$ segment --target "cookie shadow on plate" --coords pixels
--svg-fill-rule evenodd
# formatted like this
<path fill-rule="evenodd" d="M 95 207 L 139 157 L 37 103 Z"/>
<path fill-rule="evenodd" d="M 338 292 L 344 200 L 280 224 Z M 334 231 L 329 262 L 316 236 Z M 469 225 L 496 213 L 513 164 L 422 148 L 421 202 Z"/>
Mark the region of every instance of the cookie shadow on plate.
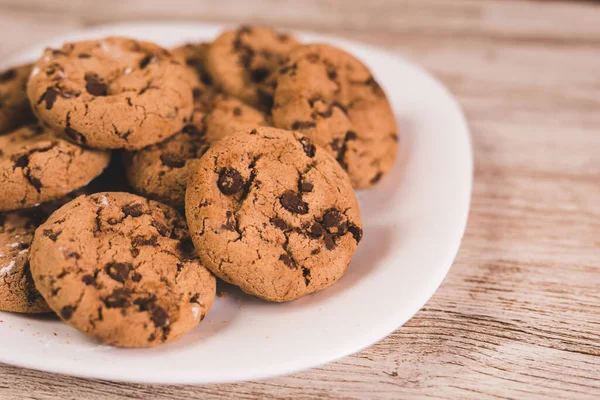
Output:
<path fill-rule="evenodd" d="M 409 163 L 415 138 L 414 134 L 415 130 L 413 124 L 408 117 L 397 117 L 397 121 L 399 128 L 399 145 L 398 155 L 392 168 L 382 179 L 377 185 L 370 189 L 356 191 L 356 195 L 359 202 L 361 213 L 363 221 L 380 213 L 389 206 L 389 202 L 396 200 L 401 194 L 396 193 L 402 191 L 407 166 Z"/>

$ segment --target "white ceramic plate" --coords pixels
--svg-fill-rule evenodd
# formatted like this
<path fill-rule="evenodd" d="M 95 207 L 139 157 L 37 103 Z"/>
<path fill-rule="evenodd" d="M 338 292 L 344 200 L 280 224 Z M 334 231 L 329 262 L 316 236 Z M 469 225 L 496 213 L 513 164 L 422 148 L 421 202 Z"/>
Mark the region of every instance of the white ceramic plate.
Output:
<path fill-rule="evenodd" d="M 372 190 L 358 193 L 364 225 L 364 239 L 346 275 L 330 289 L 288 304 L 271 304 L 252 298 L 229 286 L 224 287 L 230 295 L 218 299 L 206 319 L 195 331 L 178 341 L 152 349 L 120 349 L 100 345 L 53 318 L 0 313 L 0 362 L 47 371 L 84 377 L 147 383 L 209 383 L 256 379 L 294 372 L 329 362 L 358 351 L 385 337 L 412 317 L 434 293 L 449 270 L 460 244 L 467 220 L 472 182 L 472 153 L 468 128 L 458 103 L 443 86 L 419 67 L 387 52 L 365 45 L 318 35 L 298 33 L 307 42 L 328 42 L 346 49 L 367 64 L 388 94 L 399 122 L 401 154 L 392 172 Z M 168 47 L 189 41 L 211 40 L 224 27 L 203 24 L 161 23 L 143 23 L 107 26 L 69 34 L 31 48 L 9 60 L 3 67 L 25 61 L 35 60 L 46 46 L 58 46 L 64 41 L 97 38 L 109 35 L 122 35 L 153 41 Z"/>

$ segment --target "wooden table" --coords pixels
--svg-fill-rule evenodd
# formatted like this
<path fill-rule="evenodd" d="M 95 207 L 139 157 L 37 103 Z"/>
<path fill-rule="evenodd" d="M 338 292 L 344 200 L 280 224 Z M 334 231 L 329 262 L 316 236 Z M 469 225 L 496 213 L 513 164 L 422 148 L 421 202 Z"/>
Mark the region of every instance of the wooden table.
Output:
<path fill-rule="evenodd" d="M 412 1 L 378 0 L 360 1 L 278 0 L 199 2 L 187 0 L 120 1 L 0 0 L 0 57 L 48 36 L 87 26 L 123 20 L 176 19 L 234 22 L 261 22 L 340 35 L 387 48 L 421 64 L 447 84 L 462 103 L 471 126 L 475 151 L 475 179 L 471 213 L 461 250 L 447 278 L 432 299 L 410 322 L 376 345 L 340 361 L 294 375 L 258 382 L 194 387 L 135 385 L 72 378 L 0 365 L 0 399 L 43 398 L 109 399 L 126 398 L 275 398 L 279 399 L 322 398 L 545 398 L 588 399 L 600 397 L 600 4 L 589 2 L 560 1 L 428 0 Z"/>

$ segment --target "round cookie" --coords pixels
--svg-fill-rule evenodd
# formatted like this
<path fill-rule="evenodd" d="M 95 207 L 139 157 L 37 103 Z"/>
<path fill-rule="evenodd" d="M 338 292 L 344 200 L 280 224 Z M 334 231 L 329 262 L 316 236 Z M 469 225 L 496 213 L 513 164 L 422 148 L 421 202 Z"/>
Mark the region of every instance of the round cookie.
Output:
<path fill-rule="evenodd" d="M 59 50 L 47 49 L 41 59 L 36 62 L 28 86 L 28 96 L 35 113 L 43 121 L 54 130 L 63 132 L 75 142 L 91 147 L 105 149 L 138 149 L 164 140 L 181 130 L 190 118 L 193 108 L 192 85 L 189 69 L 175 58 L 166 50 L 154 44 L 125 38 L 111 37 L 101 40 L 93 40 L 66 44 Z"/>
<path fill-rule="evenodd" d="M 123 347 L 150 347 L 176 339 L 195 328 L 211 307 L 216 291 L 216 281 L 209 271 L 200 265 L 189 237 L 184 219 L 170 207 L 128 193 L 105 192 L 87 196 L 81 196 L 59 209 L 36 231 L 30 254 L 31 272 L 37 288 L 50 306 L 65 322 L 88 335 L 108 344 Z"/>
<path fill-rule="evenodd" d="M 0 213 L 0 311 L 5 311 L 23 313 L 43 313 L 51 311 L 44 300 L 35 287 L 30 271 L 29 256 L 29 250 L 35 230 L 49 215 L 44 208 L 38 208 L 4 213 Z"/>
<path fill-rule="evenodd" d="M 35 120 L 29 104 L 26 91 L 27 82 L 32 68 L 30 64 L 9 69 L 4 71 L 0 71 L 0 134 L 14 129 L 24 124 L 31 122 Z"/>
<path fill-rule="evenodd" d="M 216 85 L 221 87 L 225 92 L 237 97 L 251 105 L 268 112 L 272 105 L 275 85 L 274 74 L 279 67 L 280 62 L 290 50 L 297 46 L 298 42 L 290 35 L 277 32 L 268 27 L 260 26 L 242 26 L 235 31 L 227 31 L 223 33 L 210 45 L 206 60 L 206 68 Z"/>
<path fill-rule="evenodd" d="M 165 203 L 179 209 L 184 209 L 185 194 L 189 173 L 212 143 L 230 134 L 240 130 L 268 125 L 263 113 L 243 103 L 239 100 L 225 95 L 210 93 L 211 88 L 205 88 L 204 94 L 197 102 L 191 125 L 186 126 L 182 131 L 166 141 L 135 152 L 125 154 L 125 162 L 128 180 L 136 192 L 148 197 Z"/>
<path fill-rule="evenodd" d="M 337 48 L 323 44 L 311 44 L 298 47 L 291 52 L 285 64 L 279 71 L 272 115 L 275 126 L 286 129 L 298 130 L 312 139 L 316 145 L 323 147 L 333 155 L 348 173 L 355 188 L 367 188 L 376 184 L 392 167 L 398 151 L 396 119 L 384 92 L 375 80 L 368 68 L 353 56 Z"/>
<path fill-rule="evenodd" d="M 39 125 L 28 125 L 0 137 L 0 186 L 3 190 L 0 194 L 0 211 L 20 209 L 58 198 L 87 184 L 94 178 L 101 174 L 110 161 L 110 153 L 102 151 L 85 149 L 57 136 L 54 132 Z"/>
<path fill-rule="evenodd" d="M 329 287 L 344 274 L 362 237 L 362 226 L 357 200 L 347 175 L 332 156 L 322 149 L 313 145 L 308 138 L 298 133 L 272 128 L 258 128 L 229 136 L 214 144 L 199 161 L 190 177 L 186 197 L 186 214 L 193 240 L 202 262 L 218 277 L 239 287 L 246 292 L 266 300 L 280 302 L 292 300 Z"/>

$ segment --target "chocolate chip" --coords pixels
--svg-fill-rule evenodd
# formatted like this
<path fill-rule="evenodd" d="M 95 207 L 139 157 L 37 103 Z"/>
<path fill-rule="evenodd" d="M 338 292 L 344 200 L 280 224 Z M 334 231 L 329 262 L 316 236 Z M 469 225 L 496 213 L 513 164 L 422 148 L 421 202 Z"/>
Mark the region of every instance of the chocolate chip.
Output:
<path fill-rule="evenodd" d="M 162 328 L 168 326 L 170 323 L 169 315 L 162 307 L 158 306 L 157 306 L 152 309 L 151 314 L 151 319 L 157 327 Z"/>
<path fill-rule="evenodd" d="M 84 275 L 82 278 L 82 282 L 86 285 L 93 285 L 95 282 L 95 277 L 92 275 L 91 275 L 87 274 L 89 275 Z"/>
<path fill-rule="evenodd" d="M 79 53 L 77 57 L 81 59 L 86 59 L 91 58 L 91 55 L 86 53 Z"/>
<path fill-rule="evenodd" d="M 320 249 L 318 248 L 314 249 L 311 252 L 312 255 L 316 255 L 320 253 Z"/>
<path fill-rule="evenodd" d="M 154 59 L 154 58 L 152 55 L 148 54 L 141 60 L 139 64 L 139 68 L 142 69 L 146 68 Z"/>
<path fill-rule="evenodd" d="M 197 293 L 195 294 L 190 298 L 190 302 L 192 303 L 196 303 L 199 304 L 199 299 L 200 295 L 201 294 Z"/>
<path fill-rule="evenodd" d="M 129 298 L 131 293 L 128 289 L 124 288 L 118 288 L 113 291 L 111 295 L 103 299 L 103 301 L 107 308 L 125 308 L 130 306 L 130 302 Z"/>
<path fill-rule="evenodd" d="M 132 203 L 132 204 L 124 206 L 121 211 L 126 215 L 124 216 L 139 217 L 143 214 L 143 205 L 140 203 Z"/>
<path fill-rule="evenodd" d="M 105 271 L 110 278 L 123 284 L 128 277 L 129 273 L 133 268 L 132 264 L 126 263 L 114 262 L 116 263 L 110 263 L 105 266 Z"/>
<path fill-rule="evenodd" d="M 63 231 L 55 232 L 49 229 L 44 229 L 43 231 L 43 235 L 47 237 L 54 242 L 55 242 L 62 232 Z"/>
<path fill-rule="evenodd" d="M 296 121 L 292 123 L 291 129 L 294 130 L 298 130 L 307 129 L 311 128 L 316 127 L 316 123 L 313 121 Z"/>
<path fill-rule="evenodd" d="M 96 96 L 107 96 L 108 92 L 108 87 L 103 81 L 101 77 L 95 73 L 86 73 L 84 77 L 86 84 L 86 89 L 91 95 Z"/>
<path fill-rule="evenodd" d="M 259 133 L 258 132 L 256 129 L 252 129 L 250 132 L 251 135 L 255 135 Z"/>
<path fill-rule="evenodd" d="M 307 181 L 301 181 L 300 186 L 300 190 L 303 192 L 312 192 L 314 186 L 311 182 Z"/>
<path fill-rule="evenodd" d="M 227 167 L 222 169 L 219 174 L 218 182 L 217 183 L 220 190 L 223 194 L 228 195 L 233 195 L 239 192 L 243 189 L 244 185 L 244 181 L 242 176 L 239 171 L 231 167 Z"/>
<path fill-rule="evenodd" d="M 390 134 L 390 135 L 393 141 L 394 140 L 396 142 L 398 142 L 399 138 L 399 136 L 395 133 L 394 133 Z"/>
<path fill-rule="evenodd" d="M 293 213 L 300 214 L 308 214 L 308 204 L 301 199 L 297 194 L 291 191 L 287 191 L 281 196 L 280 201 L 281 205 L 287 210 Z"/>
<path fill-rule="evenodd" d="M 321 224 L 317 222 L 316 222 L 311 226 L 310 233 L 311 235 L 315 237 L 319 237 L 323 235 L 326 231 L 325 230 Z"/>
<path fill-rule="evenodd" d="M 283 262 L 288 268 L 293 270 L 297 269 L 297 266 L 291 257 L 287 254 L 281 254 L 279 258 L 279 260 Z"/>
<path fill-rule="evenodd" d="M 271 110 L 273 108 L 274 100 L 273 95 L 261 89 L 257 90 L 258 101 L 260 105 L 262 110 L 267 111 Z"/>
<path fill-rule="evenodd" d="M 144 297 L 138 298 L 134 300 L 134 305 L 138 306 L 140 312 L 141 311 L 147 311 L 154 308 L 156 303 L 157 299 L 155 295 L 151 295 L 148 297 Z"/>
<path fill-rule="evenodd" d="M 154 236 L 147 238 L 143 236 L 137 236 L 133 238 L 131 242 L 132 246 L 136 247 L 143 246 L 149 246 L 156 247 L 158 244 L 158 237 Z"/>
<path fill-rule="evenodd" d="M 69 305 L 62 308 L 60 314 L 63 319 L 67 320 L 71 319 L 71 318 L 73 314 L 76 309 L 75 307 Z"/>
<path fill-rule="evenodd" d="M 303 137 L 299 139 L 299 141 L 302 145 L 304 151 L 308 157 L 314 157 L 316 152 L 316 148 L 312 142 L 307 137 Z"/>
<path fill-rule="evenodd" d="M 11 80 L 17 77 L 17 73 L 15 69 L 10 69 L 0 73 L 0 83 L 3 83 Z"/>
<path fill-rule="evenodd" d="M 232 212 L 231 211 L 227 211 L 226 213 L 226 217 L 227 219 L 226 223 L 222 225 L 222 228 L 229 231 L 235 231 L 236 227 L 235 223 L 235 219 Z"/>
<path fill-rule="evenodd" d="M 327 75 L 330 80 L 334 80 L 336 79 L 338 75 L 336 70 L 333 68 L 329 68 L 327 72 Z"/>
<path fill-rule="evenodd" d="M 277 217 L 270 219 L 271 224 L 280 229 L 284 231 L 287 231 L 289 228 L 287 224 L 282 218 Z"/>
<path fill-rule="evenodd" d="M 255 69 L 251 71 L 251 78 L 253 82 L 258 83 L 262 82 L 270 75 L 270 71 L 266 68 L 262 67 Z"/>
<path fill-rule="evenodd" d="M 29 162 L 29 158 L 27 154 L 18 156 L 15 157 L 14 155 L 12 160 L 14 164 L 14 168 L 24 168 L 28 166 Z"/>
<path fill-rule="evenodd" d="M 384 174 L 380 171 L 370 180 L 370 184 L 373 185 L 379 182 L 381 179 L 383 175 Z"/>
<path fill-rule="evenodd" d="M 235 107 L 233 110 L 234 117 L 235 116 L 241 116 L 242 114 L 242 109 L 239 107 Z"/>
<path fill-rule="evenodd" d="M 131 249 L 130 247 L 130 252 L 133 258 L 137 257 L 139 255 L 140 251 L 138 248 L 132 247 Z"/>
<path fill-rule="evenodd" d="M 160 155 L 160 159 L 163 165 L 164 165 L 171 168 L 182 168 L 186 165 L 186 160 L 178 154 L 176 153 L 164 153 Z"/>
<path fill-rule="evenodd" d="M 141 281 L 142 277 L 140 273 L 134 272 L 131 276 L 131 280 L 136 283 Z"/>
<path fill-rule="evenodd" d="M 306 268 L 303 265 L 302 269 L 302 273 L 305 280 L 305 285 L 307 286 L 309 285 L 311 281 L 310 276 L 310 269 Z"/>
<path fill-rule="evenodd" d="M 363 230 L 360 228 L 354 225 L 350 225 L 348 228 L 348 230 L 353 236 L 356 242 L 358 243 L 362 240 L 363 234 Z"/>
<path fill-rule="evenodd" d="M 37 103 L 38 105 L 45 101 L 47 110 L 51 110 L 57 98 L 59 93 L 56 89 L 52 87 L 48 87 L 44 93 L 40 98 Z"/>
<path fill-rule="evenodd" d="M 336 228 L 342 223 L 343 219 L 343 215 L 339 210 L 335 209 L 330 209 L 324 214 L 322 223 L 325 228 L 327 229 Z"/>
<path fill-rule="evenodd" d="M 379 96 L 383 96 L 385 94 L 384 93 L 381 87 L 376 80 L 372 77 L 369 78 L 363 83 L 367 86 L 371 87 L 372 90 L 375 95 Z"/>
<path fill-rule="evenodd" d="M 170 237 L 171 233 L 167 226 L 160 222 L 155 220 L 153 220 L 151 224 L 158 232 L 161 236 L 166 237 Z"/>
<path fill-rule="evenodd" d="M 347 131 L 345 138 L 346 141 L 355 140 L 358 138 L 356 132 L 352 131 Z"/>
<path fill-rule="evenodd" d="M 324 239 L 326 248 L 329 250 L 333 250 L 334 249 L 336 245 L 334 240 L 334 236 L 330 234 L 326 234 Z"/>

